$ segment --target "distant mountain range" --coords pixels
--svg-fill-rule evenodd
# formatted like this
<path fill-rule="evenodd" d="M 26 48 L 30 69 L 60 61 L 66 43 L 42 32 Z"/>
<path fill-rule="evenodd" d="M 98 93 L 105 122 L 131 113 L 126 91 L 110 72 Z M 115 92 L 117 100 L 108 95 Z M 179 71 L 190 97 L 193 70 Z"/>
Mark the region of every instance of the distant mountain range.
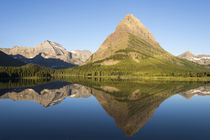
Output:
<path fill-rule="evenodd" d="M 190 61 L 192 61 L 199 64 L 206 65 L 210 65 L 210 55 L 195 55 L 190 52 L 191 51 L 187 51 L 183 53 L 178 56 L 180 58 L 186 59 Z"/>
<path fill-rule="evenodd" d="M 46 40 L 42 43 L 41 44 L 34 47 L 20 47 L 16 46 L 12 48 L 0 48 L 1 51 L 9 55 L 15 59 L 23 62 L 27 64 L 30 63 L 37 64 L 48 67 L 53 68 L 59 69 L 62 68 L 70 68 L 79 65 L 83 64 L 91 54 L 91 52 L 86 50 L 67 51 L 67 50 L 60 45 L 60 44 Z"/>
<path fill-rule="evenodd" d="M 38 45 L 34 47 L 20 47 L 16 46 L 12 48 L 0 48 L 0 50 L 13 58 L 26 64 L 32 63 L 56 69 L 75 68 L 67 70 L 58 74 L 68 74 L 88 76 L 132 75 L 137 76 L 147 75 L 154 76 L 175 76 L 196 77 L 209 76 L 210 71 L 210 67 L 199 64 L 204 64 L 209 65 L 210 59 L 209 55 L 194 55 L 189 52 L 184 53 L 177 57 L 164 50 L 155 39 L 148 29 L 135 17 L 131 14 L 128 14 L 117 26 L 115 32 L 109 35 L 100 47 L 95 53 L 91 54 L 91 52 L 87 50 L 74 50 L 68 51 L 59 44 L 51 41 L 47 40 Z M 5 61 L 2 58 L 1 61 Z M 79 65 L 80 67 L 74 67 Z M 192 62 L 197 62 L 197 64 Z M 21 73 L 18 74 L 22 75 Z"/>

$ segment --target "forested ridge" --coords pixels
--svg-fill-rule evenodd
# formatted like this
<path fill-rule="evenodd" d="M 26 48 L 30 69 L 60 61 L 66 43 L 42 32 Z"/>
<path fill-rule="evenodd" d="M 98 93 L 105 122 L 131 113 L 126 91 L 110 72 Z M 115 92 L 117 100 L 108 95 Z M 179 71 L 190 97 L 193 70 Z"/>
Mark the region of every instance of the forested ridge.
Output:
<path fill-rule="evenodd" d="M 14 78 L 29 77 L 29 78 L 32 77 L 52 77 L 52 75 L 56 72 L 54 71 L 56 70 L 52 69 L 38 65 L 34 64 L 27 64 L 27 65 L 16 67 L 12 66 L 4 67 L 0 67 L 0 78 L 3 79 L 10 78 Z"/>

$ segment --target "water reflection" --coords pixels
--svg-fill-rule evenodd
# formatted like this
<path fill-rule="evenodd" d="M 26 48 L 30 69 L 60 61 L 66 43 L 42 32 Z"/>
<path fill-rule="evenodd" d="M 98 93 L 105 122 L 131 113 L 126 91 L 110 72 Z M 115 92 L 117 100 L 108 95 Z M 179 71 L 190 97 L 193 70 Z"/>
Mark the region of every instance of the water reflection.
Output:
<path fill-rule="evenodd" d="M 43 107 L 47 107 L 55 105 L 60 103 L 66 98 L 87 98 L 91 96 L 91 95 L 95 97 L 106 112 L 114 119 L 116 124 L 126 136 L 132 136 L 141 128 L 147 123 L 161 103 L 165 101 L 168 98 L 176 94 L 179 94 L 184 97 L 188 99 L 192 98 L 194 96 L 203 96 L 210 95 L 210 88 L 209 83 L 194 83 L 172 82 L 148 82 L 140 81 L 142 82 L 124 81 L 102 81 L 104 82 L 83 80 L 74 82 L 68 81 L 49 81 L 39 82 L 38 86 L 36 82 L 29 82 L 33 84 L 29 84 L 25 85 L 23 81 L 22 85 L 21 83 L 13 85 L 10 82 L 7 86 L 4 82 L 2 87 L 1 85 L 0 95 L 0 99 L 10 99 L 14 101 L 20 101 L 31 100 L 42 105 Z M 27 81 L 24 82 L 28 83 Z"/>
<path fill-rule="evenodd" d="M 47 107 L 55 105 L 59 103 L 67 97 L 73 97 L 75 98 L 82 97 L 86 98 L 90 96 L 91 95 L 89 90 L 85 87 L 81 85 L 75 84 L 70 84 L 69 82 L 57 81 L 51 81 L 53 82 L 48 82 L 48 83 L 30 87 L 19 88 L 9 89 L 2 89 L 0 99 L 10 99 L 14 101 L 19 101 L 32 100 L 40 104 L 44 107 Z"/>
<path fill-rule="evenodd" d="M 190 99 L 194 96 L 209 96 L 210 94 L 210 86 L 201 86 L 201 87 L 189 90 L 185 92 L 179 93 L 181 95 L 187 99 Z"/>
<path fill-rule="evenodd" d="M 179 93 L 182 95 L 189 94 L 190 96 L 197 95 L 207 95 L 210 91 L 210 87 L 208 86 L 200 87 L 199 88 L 200 84 L 183 83 L 151 83 L 145 82 L 147 83 L 125 83 L 121 85 L 118 83 L 116 83 L 117 87 L 109 86 L 95 86 L 92 90 L 92 95 L 96 97 L 96 98 L 109 115 L 113 117 L 117 125 L 122 131 L 126 136 L 133 136 L 140 128 L 144 126 L 145 123 L 149 121 L 149 120 L 153 115 L 155 111 L 163 101 L 175 94 Z"/>

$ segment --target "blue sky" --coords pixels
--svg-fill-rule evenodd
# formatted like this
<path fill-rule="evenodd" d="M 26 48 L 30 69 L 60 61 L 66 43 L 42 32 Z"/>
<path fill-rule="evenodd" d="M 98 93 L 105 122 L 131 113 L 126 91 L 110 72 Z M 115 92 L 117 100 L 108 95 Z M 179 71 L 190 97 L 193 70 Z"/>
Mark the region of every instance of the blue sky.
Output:
<path fill-rule="evenodd" d="M 0 0 L 0 48 L 9 48 L 16 45 L 21 46 L 34 46 L 39 44 L 45 40 L 50 40 L 59 43 L 68 50 L 81 49 L 87 49 L 93 52 L 96 51 L 109 34 L 113 32 L 120 21 L 124 18 L 126 14 L 132 14 L 138 18 L 152 33 L 163 48 L 173 54 L 177 55 L 185 51 L 189 50 L 196 54 L 210 54 L 210 0 L 131 0 Z"/>

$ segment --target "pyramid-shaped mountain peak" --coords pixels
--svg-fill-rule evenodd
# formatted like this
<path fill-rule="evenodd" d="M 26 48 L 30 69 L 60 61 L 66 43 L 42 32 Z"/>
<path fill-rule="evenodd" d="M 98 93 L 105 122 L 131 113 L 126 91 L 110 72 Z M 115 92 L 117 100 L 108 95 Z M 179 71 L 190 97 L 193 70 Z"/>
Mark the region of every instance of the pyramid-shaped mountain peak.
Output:
<path fill-rule="evenodd" d="M 125 18 L 120 21 L 116 28 L 115 32 L 109 35 L 97 51 L 88 59 L 87 63 L 101 60 L 106 59 L 117 54 L 118 55 L 122 55 L 122 51 L 127 49 L 128 51 L 133 50 L 133 53 L 140 52 L 142 53 L 136 54 L 135 53 L 135 58 L 137 58 L 137 56 L 142 57 L 144 52 L 143 51 L 149 52 L 147 54 L 155 55 L 160 52 L 162 52 L 162 48 L 159 45 L 155 40 L 155 39 L 148 29 L 134 16 L 131 14 L 129 14 L 125 16 Z M 155 52 L 151 51 L 152 49 L 156 50 Z M 142 44 L 148 44 L 146 45 L 140 45 Z M 133 58 L 134 54 L 132 54 Z M 141 49 L 142 46 L 142 51 Z M 131 54 L 130 52 L 129 55 Z"/>
<path fill-rule="evenodd" d="M 191 57 L 195 56 L 192 52 L 188 51 L 187 51 L 183 53 L 178 56 L 181 57 L 182 59 L 182 57 L 186 58 L 187 57 Z"/>
<path fill-rule="evenodd" d="M 191 51 L 187 51 L 184 53 L 188 54 L 192 54 L 192 52 Z"/>
<path fill-rule="evenodd" d="M 126 32 L 131 33 L 142 38 L 143 39 L 147 40 L 153 43 L 157 43 L 156 42 L 154 37 L 146 27 L 133 15 L 131 14 L 127 14 L 123 20 L 117 25 L 115 32 Z"/>

